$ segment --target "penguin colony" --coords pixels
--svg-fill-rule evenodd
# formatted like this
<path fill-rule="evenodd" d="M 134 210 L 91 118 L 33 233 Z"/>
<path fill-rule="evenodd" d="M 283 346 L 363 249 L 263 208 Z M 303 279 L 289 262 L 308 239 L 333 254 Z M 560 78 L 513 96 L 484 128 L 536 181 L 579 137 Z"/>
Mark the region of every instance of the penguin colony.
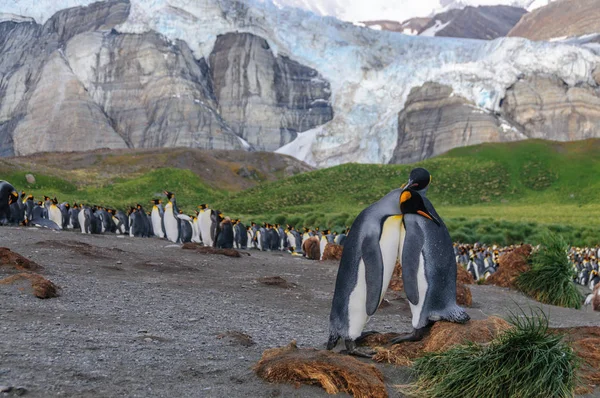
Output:
<path fill-rule="evenodd" d="M 321 258 L 327 242 L 343 245 L 348 231 L 347 229 L 340 233 L 324 230 L 303 228 L 303 233 L 298 232 L 294 226 L 264 223 L 258 225 L 253 222 L 247 227 L 239 220 L 224 216 L 221 211 L 210 209 L 207 204 L 200 204 L 194 215 L 185 215 L 177 206 L 175 193 L 164 190 L 165 202 L 161 199 L 150 200 L 150 212 L 139 203 L 125 212 L 101 206 L 62 202 L 47 196 L 37 202 L 32 195 L 28 195 L 24 192 L 19 193 L 11 184 L 5 181 L 0 181 L 0 225 L 19 225 L 43 227 L 55 230 L 65 230 L 70 229 L 89 234 L 115 233 L 135 237 L 154 237 L 163 238 L 175 243 L 193 242 L 218 248 L 255 249 L 266 251 L 280 250 L 287 251 L 296 256 L 303 256 L 302 246 L 308 239 L 317 239 L 319 252 L 315 259 Z"/>

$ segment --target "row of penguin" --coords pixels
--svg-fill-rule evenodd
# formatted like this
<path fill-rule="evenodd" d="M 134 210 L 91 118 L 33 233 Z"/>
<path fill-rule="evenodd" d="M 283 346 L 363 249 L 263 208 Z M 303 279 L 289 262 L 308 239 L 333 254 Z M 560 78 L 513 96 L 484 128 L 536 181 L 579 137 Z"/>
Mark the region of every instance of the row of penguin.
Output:
<path fill-rule="evenodd" d="M 195 216 L 184 215 L 177 207 L 175 193 L 164 191 L 168 201 L 164 207 L 161 199 L 153 199 L 151 211 L 146 212 L 142 205 L 138 204 L 127 212 L 98 206 L 71 205 L 67 202 L 59 203 L 57 199 L 45 196 L 43 201 L 35 201 L 33 196 L 22 191 L 20 195 L 9 182 L 0 181 L 0 192 L 5 192 L 3 198 L 8 195 L 8 208 L 4 211 L 0 208 L 0 224 L 27 225 L 49 228 L 55 230 L 70 229 L 79 230 L 83 233 L 98 234 L 109 232 L 137 237 L 154 237 L 165 238 L 175 243 L 195 242 L 220 248 L 271 250 L 286 250 L 294 255 L 303 256 L 302 246 L 309 238 L 318 240 L 321 259 L 328 242 L 343 246 L 350 228 L 341 232 L 304 228 L 301 233 L 294 226 L 264 223 L 260 226 L 253 222 L 247 227 L 238 219 L 232 220 L 217 210 L 210 209 L 206 204 L 199 205 Z M 477 243 L 473 244 L 453 244 L 456 263 L 463 265 L 475 280 L 486 279 L 497 270 L 500 256 L 515 247 L 488 246 Z M 591 289 L 600 281 L 600 271 L 599 267 L 600 247 L 590 248 L 571 247 L 569 254 L 576 275 L 573 281 Z"/>

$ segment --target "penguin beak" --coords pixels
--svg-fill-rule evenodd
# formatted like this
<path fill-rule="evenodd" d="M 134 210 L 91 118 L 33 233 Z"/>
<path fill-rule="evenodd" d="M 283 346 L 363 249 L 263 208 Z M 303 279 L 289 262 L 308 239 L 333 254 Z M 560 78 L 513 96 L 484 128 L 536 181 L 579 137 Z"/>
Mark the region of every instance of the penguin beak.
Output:
<path fill-rule="evenodd" d="M 421 210 L 418 210 L 417 213 L 418 214 L 433 221 L 434 222 L 439 226 L 441 225 L 439 221 L 432 215 L 426 210 L 425 211 Z"/>

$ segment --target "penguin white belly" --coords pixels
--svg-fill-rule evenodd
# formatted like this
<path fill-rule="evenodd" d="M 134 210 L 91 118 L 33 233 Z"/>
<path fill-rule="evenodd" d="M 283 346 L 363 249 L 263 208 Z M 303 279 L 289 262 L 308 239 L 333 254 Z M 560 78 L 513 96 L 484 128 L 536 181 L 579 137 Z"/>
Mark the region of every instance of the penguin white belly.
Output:
<path fill-rule="evenodd" d="M 85 216 L 84 209 L 81 209 L 81 210 L 78 215 L 78 219 L 82 233 L 86 233 L 85 226 Z"/>
<path fill-rule="evenodd" d="M 253 236 L 253 234 L 251 230 L 249 230 L 248 232 L 247 230 L 248 242 L 248 246 L 246 247 L 250 248 L 254 247 Z"/>
<path fill-rule="evenodd" d="M 257 230 L 256 233 L 256 238 L 257 246 L 258 250 L 262 251 L 263 249 L 262 247 L 261 236 L 262 235 L 260 231 L 261 230 Z"/>
<path fill-rule="evenodd" d="M 134 226 L 135 222 L 134 221 L 134 216 L 133 218 L 131 214 L 129 217 L 129 235 L 130 237 L 134 237 Z"/>
<path fill-rule="evenodd" d="M 166 236 L 168 240 L 175 243 L 178 239 L 178 222 L 173 212 L 173 207 L 171 203 L 169 203 L 165 206 L 164 215 L 164 224 L 165 228 Z"/>
<path fill-rule="evenodd" d="M 210 215 L 212 213 L 209 211 L 204 211 L 200 213 L 198 218 L 200 223 L 200 234 L 202 241 L 205 246 L 212 246 L 213 242 L 210 231 L 211 223 L 212 223 Z"/>
<path fill-rule="evenodd" d="M 383 281 L 380 299 L 380 303 L 386 292 L 393 274 L 400 250 L 400 244 L 402 236 L 403 225 L 402 224 L 402 216 L 391 216 L 385 220 L 379 242 L 382 255 L 383 268 Z"/>
<path fill-rule="evenodd" d="M 325 236 L 322 236 L 320 242 L 320 260 L 323 260 L 323 257 L 326 245 L 327 245 L 327 240 Z"/>
<path fill-rule="evenodd" d="M 154 235 L 160 238 L 164 238 L 164 233 L 162 227 L 162 222 L 159 210 L 157 206 L 154 206 L 152 210 L 151 215 L 152 224 Z"/>
<path fill-rule="evenodd" d="M 56 223 L 60 230 L 61 228 L 62 230 L 62 214 L 60 210 L 57 206 L 53 205 L 51 205 L 48 211 L 48 215 L 50 220 Z"/>
<path fill-rule="evenodd" d="M 369 318 L 367 314 L 366 307 L 367 291 L 364 261 L 361 259 L 359 263 L 357 281 L 355 286 L 349 298 L 348 305 L 348 337 L 353 340 L 359 337 L 362 333 L 362 331 Z"/>
<path fill-rule="evenodd" d="M 417 328 L 420 320 L 423 307 L 425 301 L 428 288 L 428 283 L 425 274 L 425 269 L 424 258 L 421 252 L 419 259 L 419 263 L 417 273 L 417 284 L 419 296 L 419 302 L 415 305 L 409 302 L 411 310 L 412 316 L 412 324 L 413 328 Z"/>
<path fill-rule="evenodd" d="M 294 235 L 289 232 L 287 233 L 288 241 L 288 246 L 290 246 L 295 252 L 296 248 L 296 243 Z"/>
<path fill-rule="evenodd" d="M 201 217 L 200 219 L 201 214 L 199 213 L 194 223 L 195 232 L 197 235 L 198 243 L 202 243 L 201 224 Z"/>
<path fill-rule="evenodd" d="M 196 219 L 192 221 L 192 242 L 196 243 L 200 243 L 201 242 L 199 233 L 198 219 Z"/>

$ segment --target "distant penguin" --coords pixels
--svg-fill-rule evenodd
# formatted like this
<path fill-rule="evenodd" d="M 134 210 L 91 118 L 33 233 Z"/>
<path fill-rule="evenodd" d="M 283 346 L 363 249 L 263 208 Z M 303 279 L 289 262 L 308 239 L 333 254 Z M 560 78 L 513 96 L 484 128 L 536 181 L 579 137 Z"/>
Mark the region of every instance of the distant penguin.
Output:
<path fill-rule="evenodd" d="M 278 231 L 274 225 L 269 224 L 267 230 L 267 231 L 269 250 L 273 251 L 277 251 L 280 250 L 280 237 Z"/>
<path fill-rule="evenodd" d="M 129 220 L 130 227 L 129 230 L 129 235 L 132 237 L 148 237 L 147 221 L 147 217 L 145 213 L 136 206 L 130 209 Z"/>
<path fill-rule="evenodd" d="M 226 249 L 233 248 L 233 242 L 234 238 L 233 227 L 232 223 L 229 217 L 225 217 L 221 223 L 220 227 L 220 231 L 217 242 L 217 247 L 219 248 Z"/>
<path fill-rule="evenodd" d="M 129 233 L 129 218 L 124 212 L 120 210 L 116 211 L 113 210 L 114 216 L 113 214 L 113 219 L 117 228 L 117 233 L 121 234 L 125 234 L 124 235 Z"/>
<path fill-rule="evenodd" d="M 192 219 L 192 242 L 197 243 L 201 243 L 200 232 L 198 220 L 199 211 L 195 211 L 196 215 L 191 217 Z"/>
<path fill-rule="evenodd" d="M 70 204 L 67 202 L 63 202 L 59 205 L 58 206 L 62 215 L 62 229 L 66 229 L 70 227 L 70 215 L 69 217 Z"/>
<path fill-rule="evenodd" d="M 235 248 L 240 249 L 247 249 L 248 243 L 248 237 L 247 230 L 244 224 L 238 219 L 234 223 L 233 229 L 234 227 L 234 244 Z"/>
<path fill-rule="evenodd" d="M 212 210 L 208 208 L 208 204 L 202 204 L 198 206 L 199 210 L 197 222 L 197 227 L 199 230 L 200 238 L 204 246 L 213 246 L 213 241 L 211 235 L 211 230 L 212 220 L 211 216 L 212 214 Z"/>
<path fill-rule="evenodd" d="M 185 243 L 191 242 L 193 235 L 193 221 L 191 217 L 182 213 L 181 209 L 177 216 L 180 221 L 180 242 Z"/>
<path fill-rule="evenodd" d="M 320 256 L 319 260 L 323 260 L 323 258 L 324 252 L 328 242 L 327 235 L 330 232 L 327 230 L 323 230 L 319 242 Z"/>
<path fill-rule="evenodd" d="M 210 239 L 212 242 L 212 246 L 215 247 L 217 246 L 217 239 L 220 232 L 220 223 L 223 218 L 222 213 L 218 210 L 213 210 L 211 213 L 210 217 L 211 221 L 210 234 Z"/>
<path fill-rule="evenodd" d="M 164 209 L 164 222 L 166 238 L 170 241 L 176 243 L 180 242 L 180 226 L 179 219 L 176 217 L 179 213 L 176 203 L 175 194 L 171 192 L 165 191 L 165 194 L 169 200 Z"/>
<path fill-rule="evenodd" d="M 14 194 L 18 194 L 15 188 L 9 183 L 5 181 L 0 180 L 0 225 L 4 225 L 8 224 L 11 217 L 10 205 L 9 203 Z"/>
<path fill-rule="evenodd" d="M 33 217 L 32 213 L 35 206 L 34 198 L 33 195 L 28 195 L 25 202 L 24 207 L 25 205 L 25 214 L 24 212 L 25 218 L 25 222 L 27 226 L 31 220 Z"/>
<path fill-rule="evenodd" d="M 163 229 L 164 223 L 163 225 L 163 221 L 164 211 L 162 205 L 162 201 L 159 199 L 153 199 L 152 202 L 153 204 L 151 212 L 151 217 L 154 236 L 156 236 L 160 238 L 164 238 L 165 236 Z"/>
<path fill-rule="evenodd" d="M 91 234 L 91 212 L 88 206 L 82 205 L 80 210 L 78 214 L 78 222 L 80 226 L 82 234 Z"/>
<path fill-rule="evenodd" d="M 402 235 L 399 251 L 402 267 L 402 277 L 405 291 L 411 308 L 413 332 L 409 335 L 401 336 L 392 340 L 392 345 L 404 341 L 413 341 L 422 339 L 432 323 L 441 320 L 459 323 L 466 323 L 470 318 L 463 308 L 456 304 L 456 287 L 457 269 L 452 241 L 445 225 L 442 220 L 426 207 L 423 197 L 415 190 L 411 189 L 410 182 L 401 194 L 401 208 L 403 215 L 402 224 L 404 228 Z"/>
<path fill-rule="evenodd" d="M 348 354 L 369 357 L 374 353 L 360 351 L 356 346 L 356 341 L 361 336 L 364 326 L 380 305 L 391 279 L 398 255 L 401 233 L 400 189 L 395 189 L 376 202 L 365 209 L 358 215 L 352 226 L 352 233 L 348 236 L 339 265 L 330 315 L 330 336 L 326 348 L 330 350 L 335 347 L 339 339 L 343 338 Z"/>
<path fill-rule="evenodd" d="M 55 223 L 62 229 L 63 222 L 63 218 L 62 213 L 58 206 L 58 201 L 55 196 L 55 198 L 51 199 L 48 196 L 44 205 L 47 210 L 48 214 L 48 218 Z"/>
<path fill-rule="evenodd" d="M 246 229 L 247 238 L 247 242 L 248 248 L 254 248 L 254 232 L 252 228 L 252 226 L 247 226 Z"/>
<path fill-rule="evenodd" d="M 16 191 L 12 192 L 9 198 L 9 210 L 10 208 L 9 224 L 18 225 L 23 222 L 24 218 L 24 213 L 21 200 L 19 200 L 19 196 Z"/>

